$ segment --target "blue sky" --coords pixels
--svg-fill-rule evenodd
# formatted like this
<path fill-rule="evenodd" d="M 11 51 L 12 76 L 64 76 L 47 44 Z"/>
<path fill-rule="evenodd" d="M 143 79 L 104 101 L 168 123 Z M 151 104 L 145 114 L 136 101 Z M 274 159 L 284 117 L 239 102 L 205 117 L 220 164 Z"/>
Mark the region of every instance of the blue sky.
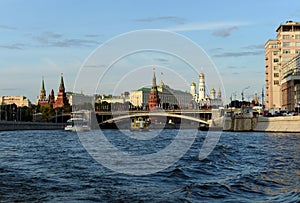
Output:
<path fill-rule="evenodd" d="M 63 72 L 67 91 L 72 91 L 78 71 L 86 59 L 98 46 L 114 37 L 127 32 L 144 29 L 162 29 L 172 31 L 191 39 L 207 53 L 215 65 L 222 78 L 227 98 L 236 90 L 238 99 L 243 88 L 250 86 L 245 95 L 252 96 L 256 92 L 260 92 L 264 84 L 265 69 L 264 58 L 264 45 L 267 40 L 276 38 L 276 28 L 287 20 L 300 21 L 300 0 L 283 1 L 265 0 L 242 1 L 238 0 L 219 1 L 215 0 L 207 1 L 161 1 L 157 0 L 145 1 L 105 1 L 47 0 L 43 1 L 35 0 L 1 0 L 0 5 L 0 95 L 26 95 L 33 103 L 39 94 L 42 79 L 44 75 L 47 94 L 53 89 L 57 92 L 61 73 Z M 198 81 L 198 76 L 188 76 L 187 81 Z M 101 93 L 112 93 L 103 91 L 110 88 L 104 88 Z M 207 81 L 208 85 L 214 81 Z M 183 87 L 187 91 L 190 87 Z M 151 84 L 151 77 L 148 83 Z"/>

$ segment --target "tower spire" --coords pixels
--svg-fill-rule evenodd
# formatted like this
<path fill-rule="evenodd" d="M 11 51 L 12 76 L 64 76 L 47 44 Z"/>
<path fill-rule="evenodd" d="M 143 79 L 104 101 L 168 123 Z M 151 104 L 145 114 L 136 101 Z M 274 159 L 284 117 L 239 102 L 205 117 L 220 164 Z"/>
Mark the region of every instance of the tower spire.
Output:
<path fill-rule="evenodd" d="M 156 87 L 157 85 L 156 86 L 156 81 L 155 68 L 153 68 L 153 74 L 152 83 L 152 87 Z"/>
<path fill-rule="evenodd" d="M 63 77 L 63 73 L 61 73 L 61 76 L 59 90 L 57 96 L 57 98 L 54 104 L 53 105 L 54 110 L 55 108 L 59 108 L 63 107 L 68 106 L 70 105 L 67 97 L 65 91 L 65 89 Z"/>
<path fill-rule="evenodd" d="M 148 100 L 149 110 L 152 110 L 158 108 L 160 104 L 160 99 L 159 97 L 156 83 L 155 68 L 153 68 L 153 72 L 152 85 L 150 92 L 150 95 Z"/>
<path fill-rule="evenodd" d="M 59 88 L 60 91 L 64 91 L 65 90 L 63 77 L 63 73 L 61 73 L 60 87 Z"/>
<path fill-rule="evenodd" d="M 44 82 L 44 77 L 42 77 L 42 81 L 41 92 L 42 93 L 46 94 Z"/>
<path fill-rule="evenodd" d="M 44 106 L 48 105 L 48 101 L 46 97 L 46 93 L 44 81 L 44 77 L 42 77 L 42 83 L 40 93 L 40 95 L 38 99 L 37 104 L 41 106 Z"/>

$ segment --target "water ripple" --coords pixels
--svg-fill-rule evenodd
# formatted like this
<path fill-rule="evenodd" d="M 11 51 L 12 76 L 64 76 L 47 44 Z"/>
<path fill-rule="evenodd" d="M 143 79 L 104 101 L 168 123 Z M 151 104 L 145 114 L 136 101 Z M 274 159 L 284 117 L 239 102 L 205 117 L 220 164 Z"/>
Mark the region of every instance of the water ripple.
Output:
<path fill-rule="evenodd" d="M 223 132 L 218 144 L 211 154 L 205 159 L 199 160 L 198 155 L 206 134 L 200 131 L 189 151 L 177 163 L 162 171 L 151 175 L 139 176 L 131 176 L 117 173 L 103 167 L 92 158 L 82 146 L 76 134 L 59 131 L 16 131 L 12 132 L 0 132 L 0 202 L 300 202 L 300 134 L 250 133 L 239 133 Z M 128 136 L 121 139 L 119 131 L 106 131 L 106 135 L 110 137 L 110 141 L 117 145 L 119 149 L 135 154 L 143 154 L 152 153 L 165 147 L 172 141 L 176 132 L 168 129 L 165 135 L 146 140 L 140 139 L 136 141 L 132 137 Z"/>

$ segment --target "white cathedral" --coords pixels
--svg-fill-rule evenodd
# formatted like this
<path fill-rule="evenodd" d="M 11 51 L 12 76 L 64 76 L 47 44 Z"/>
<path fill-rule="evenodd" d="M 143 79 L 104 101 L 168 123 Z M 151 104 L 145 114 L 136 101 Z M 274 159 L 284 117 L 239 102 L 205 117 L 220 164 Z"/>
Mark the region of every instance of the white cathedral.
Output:
<path fill-rule="evenodd" d="M 205 89 L 206 91 L 205 79 L 205 75 L 202 73 L 200 73 L 199 76 L 199 84 L 198 93 L 197 95 L 196 88 L 196 83 L 194 82 L 193 81 L 190 87 L 190 95 L 191 93 L 193 97 L 193 101 L 200 107 L 198 108 L 207 107 L 218 107 L 223 106 L 222 96 L 221 92 L 220 87 L 219 87 L 217 95 L 216 96 L 216 92 L 214 88 L 210 90 L 210 95 L 207 95 Z"/>

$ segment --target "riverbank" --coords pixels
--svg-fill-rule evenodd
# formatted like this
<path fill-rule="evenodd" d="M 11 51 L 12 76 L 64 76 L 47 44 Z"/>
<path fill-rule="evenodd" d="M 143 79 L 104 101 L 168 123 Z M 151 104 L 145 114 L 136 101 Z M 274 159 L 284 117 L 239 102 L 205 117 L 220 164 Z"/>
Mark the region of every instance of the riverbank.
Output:
<path fill-rule="evenodd" d="M 65 123 L 57 123 L 39 122 L 24 122 L 6 121 L 0 121 L 0 131 L 4 131 L 23 130 L 60 130 L 64 129 L 65 125 Z"/>
<path fill-rule="evenodd" d="M 259 117 L 257 118 L 257 122 L 253 129 L 253 131 L 260 132 L 300 132 L 300 116 L 282 116 L 280 117 Z"/>
<path fill-rule="evenodd" d="M 239 117 L 235 117 L 233 118 L 229 117 L 225 117 L 224 120 L 223 130 L 226 131 L 236 131 L 234 132 L 243 131 L 267 132 L 279 132 L 288 133 L 292 132 L 296 133 L 300 132 L 300 116 L 291 116 L 269 117 L 245 117 L 241 116 Z"/>

